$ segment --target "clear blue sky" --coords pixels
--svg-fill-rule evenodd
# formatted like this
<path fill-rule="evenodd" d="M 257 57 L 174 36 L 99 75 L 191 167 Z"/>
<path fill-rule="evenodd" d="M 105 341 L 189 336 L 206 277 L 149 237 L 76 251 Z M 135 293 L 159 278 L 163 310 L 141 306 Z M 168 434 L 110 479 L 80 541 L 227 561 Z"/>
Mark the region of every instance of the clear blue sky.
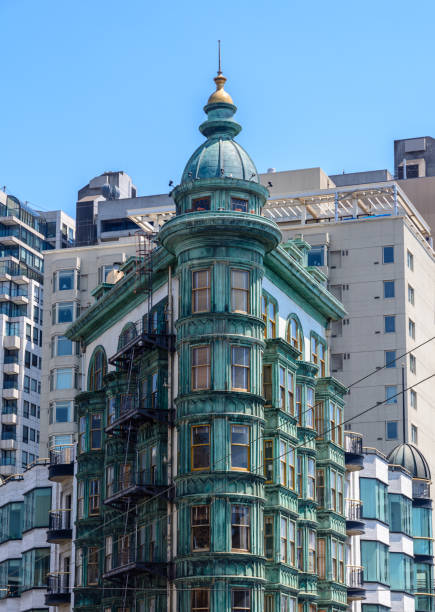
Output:
<path fill-rule="evenodd" d="M 143 0 L 0 0 L 1 48 L 0 139 L 0 186 L 7 185 L 8 192 L 45 209 L 62 208 L 74 215 L 77 189 L 105 170 L 124 170 L 132 176 L 140 195 L 166 192 L 169 179 L 179 181 L 185 162 L 203 138 L 196 129 L 204 117 L 202 108 L 214 87 L 212 80 L 216 72 L 216 40 L 222 38 L 224 74 L 228 77 L 227 88 L 239 109 L 237 116 L 244 128 L 238 139 L 253 157 L 260 173 L 271 167 L 281 170 L 320 166 L 328 173 L 392 167 L 393 139 L 435 134 L 435 90 L 434 33 L 435 3 L 431 0 L 416 3 L 400 0 L 307 1 L 275 0 L 220 0 L 214 3 L 195 0 L 156 2 Z"/>

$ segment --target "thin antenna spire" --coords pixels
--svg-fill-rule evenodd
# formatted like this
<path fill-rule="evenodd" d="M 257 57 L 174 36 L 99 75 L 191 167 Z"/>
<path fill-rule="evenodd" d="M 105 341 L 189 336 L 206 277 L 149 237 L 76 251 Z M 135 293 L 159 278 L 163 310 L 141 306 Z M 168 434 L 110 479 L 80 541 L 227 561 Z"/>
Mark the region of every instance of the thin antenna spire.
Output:
<path fill-rule="evenodd" d="M 221 42 L 222 41 L 218 40 L 218 75 L 220 75 L 222 74 L 221 67 Z"/>

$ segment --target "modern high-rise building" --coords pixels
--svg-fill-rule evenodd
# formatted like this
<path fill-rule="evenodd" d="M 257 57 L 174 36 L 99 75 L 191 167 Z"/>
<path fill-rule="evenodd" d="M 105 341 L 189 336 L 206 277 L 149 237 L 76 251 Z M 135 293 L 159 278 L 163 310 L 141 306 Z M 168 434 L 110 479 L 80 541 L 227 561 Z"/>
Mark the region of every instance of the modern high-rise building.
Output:
<path fill-rule="evenodd" d="M 0 338 L 1 400 L 0 476 L 10 475 L 21 471 L 38 457 L 40 426 L 42 346 L 43 300 L 43 252 L 55 246 L 65 247 L 74 231 L 74 221 L 60 210 L 47 213 L 36 212 L 13 196 L 0 192 Z"/>

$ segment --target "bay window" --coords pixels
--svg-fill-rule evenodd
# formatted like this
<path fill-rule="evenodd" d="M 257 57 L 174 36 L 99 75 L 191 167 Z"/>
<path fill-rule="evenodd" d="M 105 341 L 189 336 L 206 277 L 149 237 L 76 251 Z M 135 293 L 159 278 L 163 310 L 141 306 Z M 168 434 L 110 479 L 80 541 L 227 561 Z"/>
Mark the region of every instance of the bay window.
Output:
<path fill-rule="evenodd" d="M 242 470 L 249 470 L 250 454 L 250 427 L 243 425 L 231 425 L 231 469 Z"/>
<path fill-rule="evenodd" d="M 191 352 L 192 358 L 191 372 L 192 380 L 192 390 L 202 390 L 210 388 L 210 346 L 193 347 Z"/>
<path fill-rule="evenodd" d="M 232 312 L 244 313 L 245 314 L 249 313 L 250 308 L 249 307 L 249 271 L 240 269 L 231 269 L 231 308 Z"/>
<path fill-rule="evenodd" d="M 250 387 L 250 348 L 238 346 L 231 346 L 231 367 L 232 389 L 242 391 L 249 391 Z"/>
<path fill-rule="evenodd" d="M 210 550 L 210 505 L 200 505 L 191 507 L 191 551 L 206 551 Z"/>
<path fill-rule="evenodd" d="M 250 510 L 249 506 L 243 505 L 231 505 L 231 551 L 243 551 L 250 552 Z"/>
<path fill-rule="evenodd" d="M 191 466 L 192 470 L 201 470 L 210 468 L 210 425 L 198 425 L 192 426 L 191 433 Z"/>
<path fill-rule="evenodd" d="M 209 269 L 196 270 L 192 271 L 192 313 L 210 311 L 211 293 L 210 277 L 211 273 L 210 267 Z"/>

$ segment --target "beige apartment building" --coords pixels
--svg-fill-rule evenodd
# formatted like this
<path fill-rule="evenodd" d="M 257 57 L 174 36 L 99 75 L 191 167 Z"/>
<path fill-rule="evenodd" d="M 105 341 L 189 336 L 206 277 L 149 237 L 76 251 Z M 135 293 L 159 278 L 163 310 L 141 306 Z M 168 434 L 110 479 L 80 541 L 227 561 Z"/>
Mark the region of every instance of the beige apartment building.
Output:
<path fill-rule="evenodd" d="M 80 346 L 64 337 L 65 329 L 95 300 L 91 293 L 100 283 L 112 281 L 110 273 L 136 253 L 136 240 L 132 237 L 107 243 L 46 252 L 44 257 L 45 269 L 45 303 L 46 313 L 43 330 L 43 362 L 46 366 L 42 376 L 42 395 L 44 402 L 41 408 L 41 456 L 49 457 L 48 477 L 54 483 L 47 539 L 51 545 L 50 582 L 46 604 L 52 606 L 67 606 L 58 609 L 71 609 L 71 588 L 74 584 L 74 553 L 73 549 L 75 510 L 77 501 L 73 484 L 75 452 L 77 437 L 77 426 L 74 416 L 74 400 L 76 395 L 86 387 L 81 361 Z"/>
<path fill-rule="evenodd" d="M 394 180 L 380 183 L 291 193 L 274 189 L 263 214 L 274 218 L 286 238 L 298 236 L 306 242 L 308 263 L 322 271 L 330 289 L 343 303 L 348 315 L 331 327 L 330 356 L 331 374 L 350 388 L 346 401 L 346 428 L 364 434 L 365 445 L 375 447 L 387 454 L 403 439 L 417 446 L 428 459 L 431 469 L 435 474 L 435 424 L 433 402 L 435 395 L 435 378 L 428 378 L 435 374 L 435 280 L 435 255 L 431 246 L 430 227 Z M 276 184 L 271 173 L 267 178 Z M 359 414 L 373 406 L 366 414 Z"/>

